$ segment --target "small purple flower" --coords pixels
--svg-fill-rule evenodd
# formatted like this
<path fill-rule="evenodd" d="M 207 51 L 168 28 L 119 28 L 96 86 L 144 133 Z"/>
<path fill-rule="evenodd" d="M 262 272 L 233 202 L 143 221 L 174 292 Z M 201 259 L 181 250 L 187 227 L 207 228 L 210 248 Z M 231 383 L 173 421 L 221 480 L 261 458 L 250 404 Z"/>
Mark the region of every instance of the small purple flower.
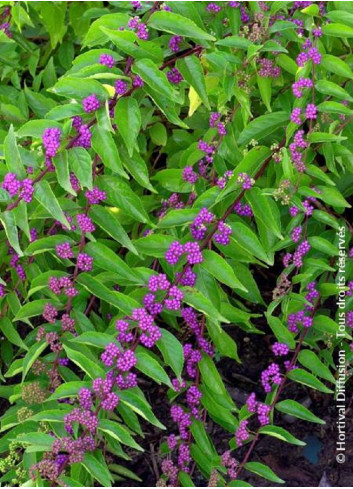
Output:
<path fill-rule="evenodd" d="M 109 68 L 113 68 L 115 62 L 113 56 L 112 56 L 108 54 L 102 54 L 100 57 L 99 61 L 101 65 L 107 66 Z"/>
<path fill-rule="evenodd" d="M 50 158 L 54 157 L 57 153 L 57 151 L 60 145 L 60 141 L 61 133 L 60 129 L 56 128 L 47 128 L 44 132 L 42 138 L 43 145 L 46 151 L 46 156 Z"/>
<path fill-rule="evenodd" d="M 127 91 L 127 84 L 125 81 L 118 79 L 115 83 L 115 88 L 116 94 L 121 96 L 125 94 Z"/>
<path fill-rule="evenodd" d="M 100 107 L 100 102 L 96 95 L 94 94 L 93 94 L 83 99 L 82 103 L 83 107 L 83 108 L 86 113 L 90 113 L 95 111 L 99 109 Z"/>

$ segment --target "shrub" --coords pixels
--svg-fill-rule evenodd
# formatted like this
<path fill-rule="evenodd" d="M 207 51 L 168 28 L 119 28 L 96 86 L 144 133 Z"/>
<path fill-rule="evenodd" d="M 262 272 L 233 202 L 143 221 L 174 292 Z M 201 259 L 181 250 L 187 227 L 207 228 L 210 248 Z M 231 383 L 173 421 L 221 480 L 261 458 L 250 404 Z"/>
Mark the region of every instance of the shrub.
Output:
<path fill-rule="evenodd" d="M 353 2 L 177 2 L 2 2 L 0 115 L 1 165 L 1 273 L 0 282 L 2 382 L 1 484 L 23 485 L 112 486 L 131 477 L 135 485 L 143 485 L 128 460 L 153 460 L 157 485 L 243 486 L 253 473 L 274 483 L 285 482 L 255 454 L 258 440 L 267 435 L 301 447 L 303 442 L 284 428 L 281 412 L 314 424 L 325 422 L 299 401 L 313 390 L 319 400 L 340 388 L 345 368 L 352 359 L 353 252 L 350 244 L 353 231 L 347 212 L 353 187 L 352 65 Z M 238 373 L 244 357 L 236 341 L 246 336 L 257 362 L 265 366 L 257 380 L 225 382 L 225 371 Z M 240 387 L 246 393 L 247 401 L 234 400 L 231 387 Z"/>

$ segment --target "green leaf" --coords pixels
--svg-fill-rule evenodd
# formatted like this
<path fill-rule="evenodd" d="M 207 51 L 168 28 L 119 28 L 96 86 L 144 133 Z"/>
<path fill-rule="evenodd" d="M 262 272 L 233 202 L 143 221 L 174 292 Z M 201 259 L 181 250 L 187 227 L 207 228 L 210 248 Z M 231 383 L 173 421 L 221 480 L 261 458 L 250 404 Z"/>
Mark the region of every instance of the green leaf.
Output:
<path fill-rule="evenodd" d="M 184 225 L 193 221 L 197 215 L 199 211 L 198 209 L 170 209 L 167 213 L 158 223 L 158 228 L 167 228 Z"/>
<path fill-rule="evenodd" d="M 138 254 L 136 249 L 125 230 L 121 224 L 118 218 L 118 209 L 114 208 L 105 207 L 98 205 L 93 205 L 90 209 L 89 213 L 95 223 L 108 234 L 123 246 L 128 249 L 133 253 L 137 255 Z"/>
<path fill-rule="evenodd" d="M 333 376 L 328 367 L 324 364 L 322 362 L 314 352 L 306 349 L 299 352 L 298 361 L 305 367 L 312 371 L 315 375 L 324 379 L 334 384 L 336 383 L 335 377 Z"/>
<path fill-rule="evenodd" d="M 148 26 L 152 27 L 159 30 L 184 37 L 189 37 L 193 39 L 202 40 L 215 41 L 215 38 L 211 35 L 204 31 L 191 20 L 178 14 L 167 11 L 159 11 L 152 14 L 148 22 Z"/>
<path fill-rule="evenodd" d="M 7 167 L 9 171 L 15 173 L 18 177 L 22 179 L 26 177 L 26 173 L 22 162 L 20 154 L 18 149 L 15 135 L 13 125 L 11 124 L 7 135 L 4 141 L 4 155 Z"/>
<path fill-rule="evenodd" d="M 158 122 L 152 126 L 149 130 L 149 133 L 152 140 L 156 145 L 161 146 L 165 146 L 167 143 L 167 139 L 168 137 L 166 127 L 161 123 Z"/>
<path fill-rule="evenodd" d="M 321 424 L 322 426 L 326 422 L 317 417 L 309 410 L 301 404 L 295 401 L 291 400 L 285 400 L 276 404 L 276 409 L 281 412 L 313 423 Z"/>
<path fill-rule="evenodd" d="M 280 239 L 283 239 L 280 228 L 281 224 L 280 218 L 273 212 L 273 206 L 269 204 L 271 199 L 268 195 L 264 195 L 260 189 L 255 187 L 250 189 L 246 192 L 245 196 L 251 207 L 256 219 L 260 221 L 271 231 Z"/>
<path fill-rule="evenodd" d="M 276 63 L 282 68 L 286 71 L 295 76 L 297 72 L 298 68 L 298 66 L 294 60 L 289 56 L 286 54 L 280 53 L 276 58 Z"/>
<path fill-rule="evenodd" d="M 308 140 L 312 143 L 316 143 L 335 142 L 339 142 L 348 138 L 345 137 L 332 134 L 320 132 L 313 132 L 308 136 Z"/>
<path fill-rule="evenodd" d="M 345 199 L 337 188 L 333 187 L 321 186 L 317 186 L 320 192 L 319 198 L 325 202 L 327 204 L 331 206 L 331 205 L 335 207 L 346 207 L 350 208 L 352 207 L 350 203 Z"/>
<path fill-rule="evenodd" d="M 203 355 L 202 360 L 198 364 L 200 370 L 201 376 L 203 382 L 212 393 L 216 400 L 222 404 L 223 401 L 228 405 L 229 409 L 234 409 L 234 404 L 225 387 L 221 377 L 212 359 L 208 355 Z"/>
<path fill-rule="evenodd" d="M 45 119 L 35 120 L 31 120 L 25 123 L 17 132 L 17 136 L 21 138 L 24 137 L 30 137 L 34 138 L 41 139 L 44 132 L 47 128 L 57 128 L 62 130 L 62 125 L 56 121 L 52 121 Z"/>
<path fill-rule="evenodd" d="M 102 102 L 109 98 L 109 93 L 107 89 L 99 82 L 91 78 L 79 78 L 75 77 L 65 76 L 58 80 L 58 82 L 49 90 L 58 95 L 65 97 L 71 99 L 71 98 L 81 100 L 94 93 L 98 98 Z"/>
<path fill-rule="evenodd" d="M 261 463 L 257 462 L 249 462 L 245 464 L 244 468 L 249 471 L 258 475 L 266 479 L 279 484 L 285 483 L 285 481 L 280 478 L 267 466 Z"/>
<path fill-rule="evenodd" d="M 45 341 L 41 341 L 33 344 L 26 354 L 23 360 L 22 382 L 24 381 L 29 371 L 33 364 L 36 360 L 47 347 L 47 343 Z"/>
<path fill-rule="evenodd" d="M 113 480 L 112 475 L 111 475 L 107 466 L 102 464 L 94 454 L 86 451 L 84 459 L 81 463 L 84 466 L 88 473 L 104 487 L 111 487 Z"/>
<path fill-rule="evenodd" d="M 17 313 L 13 320 L 13 321 L 17 321 L 26 319 L 37 316 L 42 314 L 44 308 L 48 301 L 47 299 L 38 299 L 23 305 Z"/>
<path fill-rule="evenodd" d="M 353 73 L 348 64 L 344 61 L 338 57 L 327 54 L 323 54 L 321 62 L 321 66 L 327 70 L 340 76 L 346 78 L 353 79 Z"/>
<path fill-rule="evenodd" d="M 42 180 L 35 184 L 35 191 L 34 196 L 37 201 L 48 211 L 53 218 L 63 224 L 65 227 L 70 228 L 70 225 L 65 216 L 60 206 L 58 201 L 49 184 L 46 180 Z"/>
<path fill-rule="evenodd" d="M 263 77 L 258 75 L 257 78 L 257 83 L 260 93 L 262 100 L 266 107 L 269 112 L 272 112 L 271 104 L 272 88 L 272 79 L 268 77 Z"/>
<path fill-rule="evenodd" d="M 67 151 L 63 151 L 58 154 L 53 160 L 55 168 L 57 178 L 58 182 L 62 188 L 75 197 L 77 195 L 71 184 Z"/>
<path fill-rule="evenodd" d="M 208 98 L 206 86 L 205 79 L 201 63 L 200 64 L 199 58 L 194 55 L 188 56 L 177 61 L 177 67 L 186 81 L 191 85 L 199 96 L 206 107 L 210 110 L 210 106 Z"/>
<path fill-rule="evenodd" d="M 312 236 L 308 238 L 309 243 L 313 248 L 331 256 L 337 256 L 339 253 L 338 248 L 329 241 L 319 236 Z"/>
<path fill-rule="evenodd" d="M 218 310 L 207 297 L 198 290 L 194 288 L 188 287 L 184 287 L 182 288 L 184 295 L 184 302 L 195 308 L 197 310 L 203 312 L 207 316 L 218 321 L 229 323 L 229 321 L 223 316 L 222 316 Z"/>
<path fill-rule="evenodd" d="M 334 97 L 344 100 L 353 100 L 353 97 L 343 88 L 339 85 L 331 81 L 325 80 L 318 80 L 315 84 L 315 88 L 318 92 Z"/>
<path fill-rule="evenodd" d="M 288 377 L 292 380 L 308 386 L 312 388 L 320 391 L 326 393 L 332 393 L 333 391 L 325 386 L 322 382 L 318 380 L 315 376 L 304 370 L 299 368 L 296 368 L 288 373 Z"/>
<path fill-rule="evenodd" d="M 163 258 L 171 243 L 176 240 L 172 236 L 168 235 L 156 234 L 150 234 L 146 236 L 133 242 L 138 252 L 144 254 L 148 256 L 153 256 L 157 258 Z"/>
<path fill-rule="evenodd" d="M 289 331 L 288 328 L 283 325 L 279 318 L 269 315 L 271 314 L 266 314 L 267 321 L 273 332 L 277 340 L 282 343 L 286 343 L 291 349 L 295 349 L 295 341 L 292 335 Z"/>
<path fill-rule="evenodd" d="M 332 22 L 337 22 L 348 25 L 348 26 L 353 27 L 353 13 L 351 13 L 342 9 L 343 10 L 333 10 L 329 12 L 327 12 L 325 16 L 329 18 Z"/>
<path fill-rule="evenodd" d="M 353 110 L 352 110 L 340 103 L 332 101 L 326 101 L 328 102 L 323 102 L 317 106 L 318 111 L 321 112 L 349 115 L 349 116 L 353 114 Z"/>
<path fill-rule="evenodd" d="M 114 172 L 117 173 L 125 178 L 128 178 L 128 176 L 124 170 L 120 158 L 118 150 L 111 133 L 100 126 L 96 125 L 92 133 L 92 146 L 94 150 L 99 156 L 102 160 L 105 166 L 109 168 Z"/>
<path fill-rule="evenodd" d="M 119 395 L 121 402 L 145 419 L 155 426 L 159 428 L 164 430 L 165 426 L 159 421 L 153 413 L 151 407 L 140 389 L 135 388 L 127 390 L 120 391 Z"/>
<path fill-rule="evenodd" d="M 25 253 L 29 255 L 33 255 L 44 252 L 52 250 L 58 245 L 67 242 L 70 244 L 74 243 L 73 239 L 68 236 L 64 235 L 57 234 L 57 235 L 41 238 L 29 244 L 25 251 Z"/>
<path fill-rule="evenodd" d="M 0 216 L 0 220 L 5 230 L 6 235 L 11 246 L 16 252 L 19 256 L 23 256 L 23 253 L 20 247 L 17 227 L 16 225 L 14 212 L 10 211 L 4 211 Z"/>
<path fill-rule="evenodd" d="M 133 309 L 140 307 L 139 303 L 130 297 L 119 292 L 108 289 L 105 285 L 94 277 L 87 273 L 80 273 L 77 278 L 77 282 L 83 286 L 92 294 L 96 296 L 100 299 L 114 306 L 125 314 L 130 315 Z"/>
<path fill-rule="evenodd" d="M 245 172 L 250 175 L 248 176 L 254 177 L 260 169 L 262 165 L 271 155 L 271 150 L 264 146 L 258 146 L 253 148 L 248 152 L 246 154 L 239 164 L 237 165 L 233 175 L 229 180 L 226 186 L 219 194 L 215 202 L 220 202 L 231 192 L 237 189 L 240 195 L 240 186 L 238 182 L 238 174 Z"/>
<path fill-rule="evenodd" d="M 171 368 L 177 377 L 180 378 L 183 369 L 184 361 L 183 349 L 181 344 L 177 338 L 171 333 L 168 330 L 161 328 L 161 338 L 157 341 L 156 345 L 162 354 L 165 364 L 171 367 Z"/>
<path fill-rule="evenodd" d="M 68 150 L 68 155 L 70 167 L 75 175 L 78 179 L 81 186 L 92 190 L 92 161 L 88 151 L 83 148 L 79 147 L 75 147 Z"/>
<path fill-rule="evenodd" d="M 241 363 L 237 350 L 237 344 L 230 335 L 226 333 L 223 329 L 219 327 L 217 323 L 210 318 L 206 323 L 207 329 L 214 344 L 218 352 L 222 355 L 235 360 L 239 363 Z"/>
<path fill-rule="evenodd" d="M 79 343 L 104 349 L 109 343 L 115 343 L 115 337 L 106 333 L 93 331 L 87 331 L 72 339 L 70 341 L 74 343 Z"/>
<path fill-rule="evenodd" d="M 289 120 L 289 114 L 283 111 L 281 112 L 275 112 L 260 116 L 255 119 L 249 123 L 241 133 L 238 140 L 238 145 L 245 145 L 249 143 L 252 139 L 259 141 L 263 138 L 284 127 L 285 127 Z"/>
<path fill-rule="evenodd" d="M 322 31 L 324 35 L 329 36 L 340 38 L 344 37 L 345 38 L 353 38 L 353 28 L 343 24 L 337 23 L 330 23 L 322 26 Z"/>
<path fill-rule="evenodd" d="M 269 259 L 263 247 L 256 234 L 246 225 L 240 222 L 231 222 L 230 225 L 232 229 L 232 239 L 240 246 L 246 251 L 252 253 L 256 257 L 261 260 L 271 265 L 273 264 Z"/>
<path fill-rule="evenodd" d="M 319 331 L 330 334 L 335 335 L 339 332 L 339 327 L 337 323 L 333 320 L 327 316 L 321 315 L 315 315 L 313 321 L 313 327 Z M 337 286 L 336 284 L 332 284 L 335 288 L 334 295 L 338 294 L 337 293 Z"/>
<path fill-rule="evenodd" d="M 4 335 L 11 343 L 24 349 L 24 350 L 28 350 L 28 348 L 21 338 L 10 319 L 6 317 L 2 317 L 4 318 L 0 318 L 0 329 Z"/>
<path fill-rule="evenodd" d="M 138 103 L 133 97 L 126 97 L 119 99 L 115 109 L 115 120 L 119 131 L 126 145 L 130 156 L 132 156 L 141 125 L 141 115 Z"/>
<path fill-rule="evenodd" d="M 56 388 L 55 392 L 50 396 L 49 400 L 53 400 L 58 399 L 69 397 L 76 397 L 78 393 L 78 392 L 81 388 L 86 387 L 86 388 L 91 387 L 91 381 L 71 381 L 60 385 Z"/>
<path fill-rule="evenodd" d="M 179 471 L 178 475 L 178 479 L 182 486 L 183 487 L 195 487 L 195 485 L 192 480 L 189 474 L 186 473 L 182 471 Z"/>
<path fill-rule="evenodd" d="M 172 388 L 172 385 L 169 378 L 167 374 L 163 368 L 153 357 L 147 350 L 141 349 L 137 349 L 136 353 L 137 363 L 136 368 L 146 375 L 151 378 L 159 385 L 162 383 Z"/>
<path fill-rule="evenodd" d="M 137 60 L 142 59 L 150 58 L 158 63 L 162 61 L 163 57 L 162 50 L 156 43 L 149 41 L 140 41 L 138 38 L 136 33 L 128 31 L 122 31 L 116 30 L 116 26 L 114 26 L 114 30 L 103 28 L 101 29 L 104 34 L 116 45 L 118 49 Z"/>
<path fill-rule="evenodd" d="M 136 450 L 144 451 L 142 447 L 137 443 L 135 441 L 127 429 L 122 425 L 110 420 L 106 419 L 100 419 L 99 423 L 98 430 L 108 434 L 121 443 L 126 445 Z"/>
<path fill-rule="evenodd" d="M 232 268 L 226 260 L 217 253 L 211 250 L 203 250 L 203 256 L 204 260 L 199 266 L 207 271 L 212 275 L 220 282 L 232 288 L 236 289 L 240 289 L 246 292 L 247 290 L 237 278 Z"/>
<path fill-rule="evenodd" d="M 126 183 L 117 177 L 104 175 L 100 180 L 102 190 L 106 191 L 107 195 L 107 201 L 111 204 L 121 209 L 129 215 L 137 220 L 137 221 L 145 223 L 151 223 L 150 219 L 140 199 L 132 189 L 130 185 Z"/>
<path fill-rule="evenodd" d="M 41 17 L 46 29 L 49 34 L 52 49 L 56 48 L 57 44 L 61 42 L 64 36 L 67 29 L 65 19 L 67 4 L 50 4 L 42 3 L 40 6 Z"/>
<path fill-rule="evenodd" d="M 94 265 L 99 267 L 105 270 L 116 273 L 120 277 L 129 282 L 136 283 L 141 283 L 141 279 L 139 277 L 126 263 L 118 254 L 102 243 L 97 241 L 95 242 L 91 242 L 86 245 L 85 250 L 89 255 L 93 257 L 94 261 Z"/>
<path fill-rule="evenodd" d="M 83 44 L 87 46 L 93 46 L 101 44 L 106 41 L 106 36 L 104 32 L 106 28 L 116 29 L 117 31 L 121 27 L 125 28 L 129 20 L 128 14 L 122 13 L 107 13 L 100 16 L 91 24 L 87 33 L 84 39 Z M 97 55 L 97 61 L 99 58 Z"/>
<path fill-rule="evenodd" d="M 99 377 L 105 377 L 105 370 L 101 367 L 99 363 L 95 362 L 79 351 L 72 349 L 67 345 L 63 343 L 63 346 L 68 358 L 74 363 L 92 379 Z"/>
<path fill-rule="evenodd" d="M 32 445 L 37 445 L 43 449 L 39 451 L 46 451 L 46 450 L 50 451 L 52 447 L 54 441 L 53 437 L 46 433 L 31 432 L 29 433 L 22 433 L 17 436 L 12 440 L 17 442 Z"/>
<path fill-rule="evenodd" d="M 235 36 L 229 36 L 216 42 L 215 44 L 217 45 L 235 48 L 242 49 L 246 49 L 252 45 L 251 41 L 245 38 L 237 36 L 233 35 Z"/>
<path fill-rule="evenodd" d="M 267 425 L 269 426 L 264 426 L 259 429 L 259 433 L 262 434 L 271 436 L 279 439 L 288 443 L 293 444 L 299 446 L 304 446 L 307 444 L 306 443 L 298 439 L 282 427 Z"/>
<path fill-rule="evenodd" d="M 170 83 L 165 73 L 161 71 L 155 63 L 149 58 L 146 58 L 135 61 L 132 67 L 132 71 L 141 77 L 143 81 L 155 91 L 166 97 L 168 97 L 175 102 L 179 102 L 179 96 L 175 90 Z"/>

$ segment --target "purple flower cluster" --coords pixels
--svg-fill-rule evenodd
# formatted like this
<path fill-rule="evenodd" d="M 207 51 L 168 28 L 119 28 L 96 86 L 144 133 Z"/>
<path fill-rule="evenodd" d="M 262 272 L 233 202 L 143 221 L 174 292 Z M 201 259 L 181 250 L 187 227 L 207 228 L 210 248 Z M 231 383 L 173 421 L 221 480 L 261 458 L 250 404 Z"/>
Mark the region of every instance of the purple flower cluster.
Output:
<path fill-rule="evenodd" d="M 214 2 L 210 3 L 206 6 L 206 11 L 208 12 L 212 12 L 217 13 L 221 11 L 221 6 L 216 3 L 212 3 Z"/>
<path fill-rule="evenodd" d="M 293 93 L 296 98 L 301 98 L 303 93 L 303 89 L 307 88 L 311 88 L 313 87 L 313 83 L 311 79 L 310 78 L 306 78 L 300 77 L 299 80 L 292 85 L 292 89 Z"/>
<path fill-rule="evenodd" d="M 243 204 L 240 202 L 238 202 L 234 207 L 234 212 L 240 216 L 247 217 L 253 217 L 253 213 L 251 208 L 249 204 Z"/>
<path fill-rule="evenodd" d="M 237 178 L 237 182 L 241 184 L 243 189 L 246 190 L 250 189 L 254 184 L 255 182 L 248 174 L 244 173 L 240 173 Z"/>
<path fill-rule="evenodd" d="M 120 79 L 117 79 L 115 83 L 115 91 L 117 95 L 122 96 L 127 92 L 127 88 L 128 86 L 126 82 Z"/>
<path fill-rule="evenodd" d="M 177 241 L 174 241 L 170 246 L 165 255 L 165 258 L 170 265 L 176 265 L 181 257 L 186 253 L 187 255 L 187 261 L 190 265 L 194 265 L 202 262 L 203 260 L 202 254 L 199 247 L 198 243 L 194 242 L 188 242 L 183 245 Z"/>
<path fill-rule="evenodd" d="M 218 134 L 221 136 L 225 136 L 226 134 L 226 129 L 224 123 L 219 120 L 221 118 L 221 114 L 217 112 L 213 112 L 215 113 L 211 113 L 210 117 L 209 122 L 211 128 L 217 127 L 218 129 Z"/>
<path fill-rule="evenodd" d="M 92 190 L 87 190 L 85 193 L 85 197 L 87 198 L 88 202 L 90 205 L 97 204 L 106 199 L 107 196 L 105 191 L 101 191 L 98 187 L 93 187 Z"/>
<path fill-rule="evenodd" d="M 82 102 L 83 108 L 86 113 L 89 113 L 94 112 L 100 108 L 100 104 L 101 105 L 99 100 L 95 94 L 92 94 L 85 98 Z"/>
<path fill-rule="evenodd" d="M 72 297 L 77 296 L 78 292 L 75 288 L 72 281 L 67 277 L 63 277 L 59 278 L 55 277 L 50 277 L 49 280 L 49 287 L 51 291 L 58 295 L 62 293 L 63 290 L 65 294 L 68 297 Z"/>
<path fill-rule="evenodd" d="M 304 134 L 304 130 L 300 130 L 295 133 L 293 141 L 289 147 L 292 160 L 297 170 L 302 173 L 305 171 L 305 163 L 303 159 L 303 154 L 301 150 L 306 149 L 308 145 L 303 138 Z"/>
<path fill-rule="evenodd" d="M 89 126 L 86 124 L 82 124 L 82 120 L 81 122 L 76 121 L 76 123 L 74 126 L 78 133 L 74 141 L 73 146 L 78 147 L 82 147 L 88 150 L 91 146 L 91 141 L 92 135 Z M 76 189 L 79 190 L 79 187 Z M 74 190 L 76 190 L 74 186 Z M 71 182 L 71 177 L 70 180 Z"/>
<path fill-rule="evenodd" d="M 258 61 L 259 64 L 261 68 L 259 69 L 258 73 L 260 77 L 274 78 L 278 78 L 281 74 L 281 70 L 280 67 L 274 65 L 274 61 L 270 59 L 264 58 Z"/>
<path fill-rule="evenodd" d="M 271 406 L 268 405 L 257 401 L 255 393 L 251 393 L 246 402 L 247 407 L 249 412 L 252 413 L 257 413 L 258 417 L 258 420 L 261 426 L 263 426 L 269 424 L 270 420 L 269 419 L 269 414 L 271 410 Z"/>
<path fill-rule="evenodd" d="M 229 244 L 230 242 L 230 237 L 232 233 L 232 231 L 231 227 L 224 222 L 223 221 L 219 221 L 217 228 L 217 230 L 213 237 L 214 241 L 219 244 L 224 246 Z"/>
<path fill-rule="evenodd" d="M 2 188 L 8 192 L 11 197 L 13 197 L 18 194 L 21 199 L 28 203 L 32 201 L 34 191 L 33 182 L 31 179 L 27 178 L 22 180 L 22 181 L 18 179 L 16 173 L 9 173 L 5 175 L 2 185 Z"/>
<path fill-rule="evenodd" d="M 144 40 L 148 40 L 149 36 L 148 30 L 146 24 L 142 22 L 138 16 L 136 16 L 128 21 L 128 27 L 136 31 L 136 33 L 139 39 Z"/>
<path fill-rule="evenodd" d="M 261 375 L 261 382 L 264 389 L 266 393 L 267 393 L 271 392 L 272 388 L 271 387 L 271 383 L 279 385 L 281 382 L 281 377 L 279 365 L 275 363 L 271 363 L 268 368 L 263 371 Z"/>
<path fill-rule="evenodd" d="M 317 65 L 321 63 L 322 56 L 316 47 L 311 47 L 311 43 L 309 42 L 308 44 L 303 47 L 308 48 L 310 48 L 306 51 L 303 51 L 297 56 L 296 61 L 299 67 L 304 67 L 306 63 L 310 60 L 312 60 L 313 64 Z"/>
<path fill-rule="evenodd" d="M 175 84 L 179 84 L 183 79 L 182 75 L 179 70 L 175 67 L 174 66 L 171 70 L 166 73 L 166 75 L 170 83 Z"/>
<path fill-rule="evenodd" d="M 275 342 L 272 346 L 272 350 L 275 356 L 284 356 L 288 354 L 289 352 L 289 348 L 287 344 L 278 342 Z"/>
<path fill-rule="evenodd" d="M 210 212 L 207 208 L 202 208 L 197 216 L 192 223 L 190 227 L 191 234 L 194 239 L 199 240 L 204 239 L 207 231 L 207 227 L 206 224 L 211 224 L 215 218 L 214 214 Z"/>
<path fill-rule="evenodd" d="M 74 257 L 74 255 L 69 243 L 67 242 L 66 242 L 56 246 L 56 252 L 58 257 L 65 259 L 70 259 Z"/>
<path fill-rule="evenodd" d="M 217 185 L 221 190 L 225 188 L 226 185 L 228 180 L 233 176 L 233 171 L 231 170 L 227 170 L 222 177 L 218 178 L 216 182 Z"/>
<path fill-rule="evenodd" d="M 178 52 L 180 48 L 180 43 L 181 43 L 183 39 L 181 36 L 175 35 L 176 36 L 172 36 L 168 44 L 169 47 L 172 52 Z"/>
<path fill-rule="evenodd" d="M 113 56 L 112 56 L 108 54 L 101 54 L 100 58 L 99 59 L 100 64 L 108 67 L 109 68 L 113 68 L 115 62 Z"/>
<path fill-rule="evenodd" d="M 231 452 L 229 451 L 225 451 L 227 452 L 224 452 L 221 458 L 222 465 L 227 469 L 227 475 L 228 475 L 230 479 L 235 480 L 237 479 L 237 471 L 238 463 L 235 458 L 231 457 Z"/>
<path fill-rule="evenodd" d="M 192 184 L 195 184 L 198 179 L 198 174 L 194 171 L 192 166 L 187 166 L 183 168 L 182 176 L 183 180 Z"/>
<path fill-rule="evenodd" d="M 247 420 L 243 420 L 241 421 L 240 421 L 238 429 L 236 430 L 235 437 L 237 447 L 241 447 L 243 444 L 243 442 L 249 439 L 249 434 L 247 430 L 247 426 L 248 422 Z"/>
<path fill-rule="evenodd" d="M 49 158 L 56 156 L 58 150 L 60 145 L 60 141 L 61 133 L 60 129 L 56 128 L 47 128 L 44 132 L 42 136 L 42 141 L 46 152 L 46 156 Z"/>
<path fill-rule="evenodd" d="M 312 317 L 307 315 L 305 310 L 301 310 L 296 313 L 292 313 L 288 315 L 288 328 L 290 332 L 297 333 L 299 330 L 298 325 L 301 325 L 306 328 L 310 328 L 312 325 L 313 321 Z"/>
<path fill-rule="evenodd" d="M 89 217 L 85 214 L 77 214 L 76 218 L 77 222 L 78 225 L 82 232 L 83 233 L 91 233 L 95 231 L 95 227 L 90 217 Z"/>

